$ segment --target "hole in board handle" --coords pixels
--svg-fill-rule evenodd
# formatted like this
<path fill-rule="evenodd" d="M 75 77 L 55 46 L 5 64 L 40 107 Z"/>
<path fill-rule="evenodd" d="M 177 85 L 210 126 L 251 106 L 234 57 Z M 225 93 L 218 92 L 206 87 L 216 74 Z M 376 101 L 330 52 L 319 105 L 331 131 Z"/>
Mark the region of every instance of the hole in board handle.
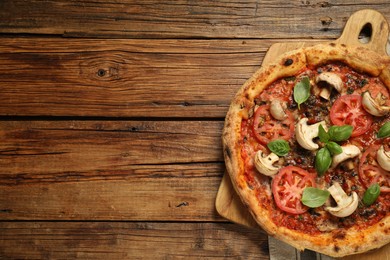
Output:
<path fill-rule="evenodd" d="M 370 23 L 366 23 L 361 30 L 358 37 L 359 42 L 363 44 L 366 44 L 370 42 L 372 37 L 372 24 Z"/>

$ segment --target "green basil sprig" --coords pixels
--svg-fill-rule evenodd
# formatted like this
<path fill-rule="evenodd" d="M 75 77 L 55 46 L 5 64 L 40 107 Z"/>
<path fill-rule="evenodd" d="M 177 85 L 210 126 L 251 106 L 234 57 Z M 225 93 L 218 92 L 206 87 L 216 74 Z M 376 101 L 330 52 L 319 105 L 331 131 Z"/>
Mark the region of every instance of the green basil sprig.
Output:
<path fill-rule="evenodd" d="M 298 109 L 300 109 L 300 104 L 304 103 L 310 96 L 310 81 L 308 77 L 303 77 L 300 82 L 299 82 L 294 86 L 294 90 L 293 93 L 295 102 L 298 104 Z"/>
<path fill-rule="evenodd" d="M 372 184 L 365 192 L 363 198 L 363 202 L 366 206 L 370 206 L 371 205 L 375 202 L 378 197 L 380 193 L 380 187 L 378 183 L 374 183 L 376 184 Z"/>
<path fill-rule="evenodd" d="M 353 130 L 353 126 L 349 125 L 338 126 L 334 125 L 329 128 L 328 132 L 326 132 L 322 125 L 319 125 L 319 137 L 321 142 L 326 143 L 329 141 L 333 141 L 338 142 L 348 140 L 351 135 Z"/>
<path fill-rule="evenodd" d="M 277 139 L 279 140 L 275 140 L 268 143 L 267 146 L 272 152 L 279 156 L 283 156 L 287 155 L 290 150 L 290 147 L 288 142 L 282 139 Z"/>
<path fill-rule="evenodd" d="M 343 151 L 340 145 L 332 141 L 328 141 L 330 142 L 327 142 L 325 146 L 329 151 L 331 154 L 332 155 L 336 155 L 342 153 Z"/>
<path fill-rule="evenodd" d="M 315 161 L 315 167 L 320 177 L 321 176 L 329 169 L 329 168 L 332 162 L 332 160 L 331 155 L 329 151 L 326 147 L 322 147 L 316 154 Z"/>
<path fill-rule="evenodd" d="M 353 127 L 350 125 L 345 125 L 341 126 L 332 126 L 330 127 L 328 132 L 329 136 L 329 139 L 333 141 L 337 141 L 338 142 L 347 140 L 351 135 L 353 130 Z"/>
<path fill-rule="evenodd" d="M 342 153 L 343 151 L 340 145 L 335 142 L 345 141 L 352 135 L 353 127 L 349 125 L 337 126 L 331 126 L 327 132 L 320 123 L 319 128 L 319 140 L 326 145 L 318 151 L 316 155 L 315 162 L 315 167 L 319 175 L 322 176 L 329 168 L 332 162 L 332 155 L 336 155 Z"/>
<path fill-rule="evenodd" d="M 322 143 L 326 143 L 328 142 L 330 138 L 328 133 L 326 131 L 320 123 L 319 128 L 319 138 Z"/>
<path fill-rule="evenodd" d="M 389 121 L 385 123 L 379 130 L 377 134 L 378 139 L 379 138 L 383 138 L 388 137 L 390 136 L 390 121 Z"/>
<path fill-rule="evenodd" d="M 305 205 L 311 208 L 319 207 L 323 205 L 327 200 L 330 194 L 330 192 L 326 190 L 322 190 L 317 188 L 311 187 L 306 187 L 303 191 L 301 202 Z"/>

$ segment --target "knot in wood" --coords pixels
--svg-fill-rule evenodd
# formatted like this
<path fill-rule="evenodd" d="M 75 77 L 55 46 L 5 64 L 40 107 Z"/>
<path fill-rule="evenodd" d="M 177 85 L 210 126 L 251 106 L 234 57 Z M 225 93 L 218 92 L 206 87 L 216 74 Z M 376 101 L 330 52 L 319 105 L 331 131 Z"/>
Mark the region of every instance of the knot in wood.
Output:
<path fill-rule="evenodd" d="M 327 16 L 325 17 L 321 17 L 320 20 L 322 25 L 327 27 L 330 26 L 331 22 L 332 24 L 333 19 L 331 17 Z"/>
<path fill-rule="evenodd" d="M 122 79 L 120 73 L 123 69 L 123 64 L 125 64 L 124 60 L 117 57 L 112 57 L 110 54 L 110 57 L 91 57 L 85 60 L 80 63 L 80 70 L 81 74 L 86 78 L 95 82 L 98 81 L 116 81 Z"/>

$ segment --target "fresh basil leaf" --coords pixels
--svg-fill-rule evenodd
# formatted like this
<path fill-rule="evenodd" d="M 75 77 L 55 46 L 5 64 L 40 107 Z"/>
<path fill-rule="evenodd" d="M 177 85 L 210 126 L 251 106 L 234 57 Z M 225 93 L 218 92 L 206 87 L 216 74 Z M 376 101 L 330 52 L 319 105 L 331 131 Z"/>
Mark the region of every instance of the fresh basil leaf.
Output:
<path fill-rule="evenodd" d="M 388 137 L 390 136 L 390 121 L 389 121 L 385 123 L 379 130 L 377 134 L 378 139 L 379 138 L 383 138 Z"/>
<path fill-rule="evenodd" d="M 329 135 L 321 124 L 319 126 L 319 138 L 321 142 L 326 143 L 329 141 Z"/>
<path fill-rule="evenodd" d="M 287 155 L 290 150 L 289 144 L 287 141 L 280 139 L 276 140 L 275 140 L 268 143 L 267 146 L 272 152 L 279 156 L 283 156 Z"/>
<path fill-rule="evenodd" d="M 329 151 L 326 147 L 322 147 L 317 153 L 315 159 L 315 167 L 319 176 L 322 176 L 329 168 L 332 162 L 332 160 L 331 155 Z"/>
<path fill-rule="evenodd" d="M 332 126 L 330 127 L 328 132 L 330 139 L 330 140 L 338 142 L 347 140 L 351 135 L 353 130 L 353 127 L 349 125 L 345 125 L 341 126 Z"/>
<path fill-rule="evenodd" d="M 330 151 L 331 155 L 336 155 L 342 153 L 343 151 L 340 145 L 334 142 L 330 141 L 331 142 L 327 142 L 325 146 L 326 146 L 326 148 Z"/>
<path fill-rule="evenodd" d="M 300 82 L 297 83 L 294 87 L 294 91 L 293 93 L 295 102 L 298 104 L 298 108 L 300 109 L 300 104 L 304 103 L 309 97 L 310 95 L 310 81 L 308 77 L 303 77 Z"/>
<path fill-rule="evenodd" d="M 374 183 L 376 184 L 372 184 L 365 192 L 363 198 L 363 203 L 367 206 L 369 206 L 375 202 L 378 197 L 380 193 L 380 187 L 378 183 Z"/>
<path fill-rule="evenodd" d="M 301 202 L 305 205 L 311 208 L 314 208 L 322 206 L 327 200 L 330 194 L 330 192 L 326 190 L 322 190 L 317 188 L 311 187 L 306 187 L 303 191 Z"/>

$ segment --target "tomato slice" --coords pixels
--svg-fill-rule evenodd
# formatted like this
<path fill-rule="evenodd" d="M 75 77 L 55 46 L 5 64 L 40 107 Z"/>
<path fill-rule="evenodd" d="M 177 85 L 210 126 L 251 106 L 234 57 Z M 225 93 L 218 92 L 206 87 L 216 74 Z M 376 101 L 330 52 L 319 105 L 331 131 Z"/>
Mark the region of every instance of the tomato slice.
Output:
<path fill-rule="evenodd" d="M 301 199 L 303 191 L 306 187 L 315 187 L 315 179 L 316 175 L 296 166 L 288 166 L 283 168 L 282 168 L 274 178 L 272 182 L 272 190 L 275 201 L 277 206 L 282 210 L 289 213 L 296 214 L 301 214 L 307 211 L 309 208 L 302 204 Z"/>
<path fill-rule="evenodd" d="M 373 144 L 363 153 L 359 165 L 359 177 L 361 181 L 367 188 L 374 183 L 378 183 L 380 187 L 380 192 L 390 192 L 390 173 L 386 171 L 379 166 L 376 161 L 376 155 L 380 145 Z"/>
<path fill-rule="evenodd" d="M 294 119 L 292 113 L 286 110 L 287 118 L 282 121 L 277 120 L 272 117 L 269 110 L 270 105 L 266 104 L 258 107 L 255 113 L 254 117 L 253 128 L 253 132 L 257 140 L 262 144 L 267 145 L 270 141 L 274 140 L 279 139 L 289 140 L 294 132 Z"/>
<path fill-rule="evenodd" d="M 349 125 L 353 126 L 352 137 L 358 136 L 364 134 L 371 127 L 373 120 L 371 115 L 365 111 L 362 105 L 362 97 L 359 95 L 343 95 L 336 100 L 331 108 L 330 113 L 330 118 L 333 124 L 338 126 L 345 125 Z"/>

